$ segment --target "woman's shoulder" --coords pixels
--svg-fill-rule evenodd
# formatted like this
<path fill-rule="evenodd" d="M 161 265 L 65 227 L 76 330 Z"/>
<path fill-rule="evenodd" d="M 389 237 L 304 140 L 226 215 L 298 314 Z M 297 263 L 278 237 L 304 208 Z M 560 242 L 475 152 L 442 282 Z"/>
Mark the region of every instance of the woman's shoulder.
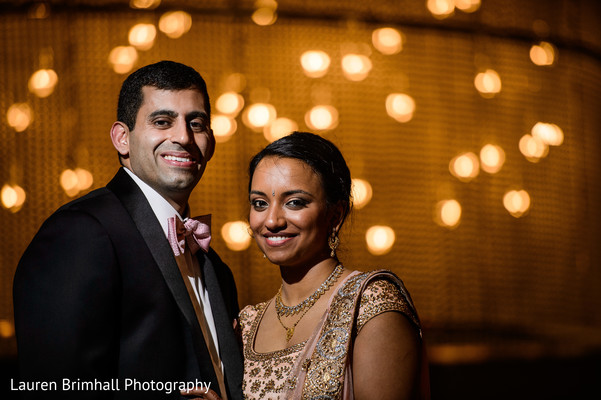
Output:
<path fill-rule="evenodd" d="M 358 332 L 370 320 L 380 314 L 391 311 L 399 312 L 407 317 L 419 331 L 420 325 L 418 317 L 409 294 L 400 278 L 392 271 L 385 269 L 379 269 L 356 273 L 356 278 L 363 286 L 359 300 L 359 309 L 356 326 Z"/>
<path fill-rule="evenodd" d="M 253 321 L 265 309 L 269 303 L 269 301 L 265 301 L 254 305 L 247 305 L 240 311 L 239 316 L 240 322 L 247 325 Z"/>

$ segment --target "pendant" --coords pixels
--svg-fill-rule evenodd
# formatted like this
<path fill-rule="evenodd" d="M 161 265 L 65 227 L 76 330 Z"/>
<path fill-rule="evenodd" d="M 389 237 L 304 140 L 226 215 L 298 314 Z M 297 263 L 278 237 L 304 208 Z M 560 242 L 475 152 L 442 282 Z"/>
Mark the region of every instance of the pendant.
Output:
<path fill-rule="evenodd" d="M 286 337 L 286 341 L 289 342 L 291 339 L 294 333 L 295 328 L 293 327 L 287 329 Z"/>

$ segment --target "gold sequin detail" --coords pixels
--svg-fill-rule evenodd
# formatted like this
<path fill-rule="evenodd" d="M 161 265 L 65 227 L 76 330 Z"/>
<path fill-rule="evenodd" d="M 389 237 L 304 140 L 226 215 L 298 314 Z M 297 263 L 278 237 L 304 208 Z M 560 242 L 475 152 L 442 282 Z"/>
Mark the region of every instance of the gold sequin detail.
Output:
<path fill-rule="evenodd" d="M 269 302 L 247 307 L 240 313 L 245 360 L 243 388 L 245 399 L 272 399 L 283 400 L 283 391 L 294 388 L 297 384 L 303 384 L 302 399 L 340 399 L 343 391 L 345 371 L 349 362 L 349 347 L 355 335 L 370 319 L 386 311 L 398 311 L 407 316 L 419 331 L 419 322 L 411 304 L 406 299 L 404 289 L 385 279 L 378 277 L 368 283 L 362 293 L 358 292 L 364 281 L 373 274 L 366 272 L 353 276 L 335 292 L 327 319 L 319 334 L 318 342 L 312 355 L 301 363 L 302 368 L 307 374 L 304 382 L 298 383 L 296 377 L 290 375 L 296 361 L 304 349 L 306 341 L 285 349 L 267 353 L 255 353 L 253 346 L 258 326 Z M 353 320 L 354 310 L 358 307 L 357 320 Z"/>

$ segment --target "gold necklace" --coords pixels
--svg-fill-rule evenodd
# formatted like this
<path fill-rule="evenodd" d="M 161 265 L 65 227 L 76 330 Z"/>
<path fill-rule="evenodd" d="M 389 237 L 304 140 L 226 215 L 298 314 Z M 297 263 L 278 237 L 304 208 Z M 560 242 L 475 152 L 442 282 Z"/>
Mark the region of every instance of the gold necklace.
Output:
<path fill-rule="evenodd" d="M 290 327 L 288 327 L 282 322 L 280 314 L 276 312 L 277 318 L 282 327 L 286 330 L 286 340 L 287 344 L 290 341 L 294 334 L 295 329 L 297 325 L 311 307 L 307 307 L 302 313 L 299 319 Z"/>
<path fill-rule="evenodd" d="M 276 296 L 275 309 L 277 318 L 282 327 L 286 330 L 286 342 L 288 343 L 294 335 L 295 328 L 304 316 L 312 307 L 321 296 L 336 282 L 337 278 L 341 275 L 343 268 L 342 264 L 338 264 L 330 275 L 314 293 L 297 306 L 290 307 L 283 304 L 281 298 L 281 287 Z M 302 311 L 302 312 L 299 318 L 291 327 L 287 327 L 281 320 L 282 316 L 294 315 Z"/>
<path fill-rule="evenodd" d="M 336 281 L 338 277 L 342 274 L 343 268 L 342 264 L 338 264 L 328 277 L 318 288 L 314 293 L 296 306 L 288 306 L 283 303 L 281 295 L 282 286 L 281 285 L 276 295 L 275 308 L 278 316 L 290 316 L 298 314 L 312 306 Z"/>

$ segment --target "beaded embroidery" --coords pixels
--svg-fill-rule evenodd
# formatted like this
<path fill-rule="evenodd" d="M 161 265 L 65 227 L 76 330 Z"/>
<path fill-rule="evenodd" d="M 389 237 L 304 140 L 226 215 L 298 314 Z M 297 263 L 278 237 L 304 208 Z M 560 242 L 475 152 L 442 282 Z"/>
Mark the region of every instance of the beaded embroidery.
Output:
<path fill-rule="evenodd" d="M 358 292 L 364 281 L 373 273 L 362 273 L 352 277 L 340 288 L 335 292 L 328 316 L 320 332 L 316 347 L 310 358 L 303 361 L 301 366 L 307 373 L 304 383 L 302 399 L 340 399 L 343 391 L 345 368 L 347 367 L 349 346 L 357 332 L 372 318 L 386 311 L 399 311 L 405 315 L 419 328 L 419 323 L 411 305 L 404 295 L 404 288 L 399 289 L 395 284 L 385 279 L 377 278 L 367 284 L 360 296 Z M 245 370 L 243 386 L 245 399 L 281 399 L 284 392 L 295 387 L 297 383 L 297 377 L 290 376 L 296 361 L 304 349 L 306 342 L 299 343 L 288 348 L 267 353 L 256 353 L 253 348 L 256 333 L 260 322 L 269 302 L 264 302 L 254 306 L 248 306 L 240 313 L 245 359 Z M 359 301 L 356 324 L 353 319 L 356 301 Z"/>

